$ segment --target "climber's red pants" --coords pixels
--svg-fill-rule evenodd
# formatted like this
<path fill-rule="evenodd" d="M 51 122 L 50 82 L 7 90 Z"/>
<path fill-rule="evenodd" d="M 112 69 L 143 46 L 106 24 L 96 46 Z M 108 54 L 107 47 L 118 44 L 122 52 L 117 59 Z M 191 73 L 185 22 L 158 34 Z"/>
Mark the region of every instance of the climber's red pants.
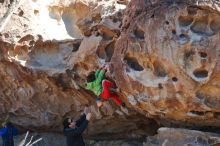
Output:
<path fill-rule="evenodd" d="M 112 98 L 117 105 L 121 106 L 122 105 L 122 101 L 120 100 L 116 94 L 110 92 L 109 89 L 110 88 L 114 88 L 114 84 L 111 82 L 107 80 L 103 80 L 102 83 L 103 91 L 100 95 L 100 97 L 104 99 L 105 100 L 109 100 L 107 99 Z"/>

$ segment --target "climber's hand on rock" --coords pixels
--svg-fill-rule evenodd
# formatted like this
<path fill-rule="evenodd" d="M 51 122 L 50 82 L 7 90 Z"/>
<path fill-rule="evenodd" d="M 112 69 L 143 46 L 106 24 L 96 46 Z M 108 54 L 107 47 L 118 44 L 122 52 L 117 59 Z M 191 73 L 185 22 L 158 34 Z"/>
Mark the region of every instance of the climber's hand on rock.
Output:
<path fill-rule="evenodd" d="M 90 121 L 88 120 L 90 120 L 92 115 L 90 114 L 92 113 L 87 113 L 86 116 L 86 120 Z"/>
<path fill-rule="evenodd" d="M 107 69 L 109 69 L 109 64 L 105 64 L 104 68 L 105 67 Z"/>
<path fill-rule="evenodd" d="M 111 76 L 110 72 L 108 70 L 105 74 L 105 76 L 110 78 Z"/>
<path fill-rule="evenodd" d="M 84 114 L 88 115 L 87 114 L 89 113 L 89 109 L 90 108 L 86 107 L 84 109 Z"/>
<path fill-rule="evenodd" d="M 101 68 L 103 70 L 107 70 L 105 71 L 109 70 L 109 65 L 108 64 L 104 64 Z"/>

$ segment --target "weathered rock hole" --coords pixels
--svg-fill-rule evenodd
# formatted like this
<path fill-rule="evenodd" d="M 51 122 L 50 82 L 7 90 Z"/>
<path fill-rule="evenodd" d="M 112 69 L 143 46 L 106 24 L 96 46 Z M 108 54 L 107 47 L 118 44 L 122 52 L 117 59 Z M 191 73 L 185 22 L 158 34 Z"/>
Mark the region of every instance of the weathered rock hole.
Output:
<path fill-rule="evenodd" d="M 70 84 L 69 84 L 67 79 L 66 78 L 64 74 L 59 74 L 58 76 L 54 77 L 54 79 L 57 85 L 63 88 L 63 90 L 65 90 L 71 88 Z"/>
<path fill-rule="evenodd" d="M 95 32 L 95 36 L 99 36 L 101 34 L 98 32 L 99 31 Z"/>
<path fill-rule="evenodd" d="M 179 21 L 179 25 L 185 27 L 183 26 L 187 26 L 190 25 L 193 21 L 193 17 L 189 16 L 179 16 L 178 21 Z"/>
<path fill-rule="evenodd" d="M 126 5 L 127 4 L 126 0 L 117 0 L 118 5 L 119 4 Z"/>
<path fill-rule="evenodd" d="M 34 14 L 36 15 L 39 14 L 39 10 L 34 10 Z"/>
<path fill-rule="evenodd" d="M 23 10 L 20 10 L 19 14 L 18 14 L 20 17 L 23 16 L 24 12 Z"/>
<path fill-rule="evenodd" d="M 188 14 L 191 15 L 196 15 L 197 13 L 197 8 L 193 7 L 187 7 Z"/>
<path fill-rule="evenodd" d="M 165 21 L 165 24 L 168 25 L 169 25 L 169 21 Z"/>
<path fill-rule="evenodd" d="M 66 70 L 66 74 L 70 77 L 72 77 L 72 70 L 68 69 Z"/>
<path fill-rule="evenodd" d="M 141 28 L 137 28 L 134 30 L 134 34 L 136 38 L 140 39 L 144 39 L 145 37 L 145 33 Z"/>
<path fill-rule="evenodd" d="M 29 43 L 30 46 L 33 46 L 35 42 L 34 40 L 31 40 Z"/>
<path fill-rule="evenodd" d="M 112 35 L 105 32 L 104 31 L 102 36 L 104 40 L 112 40 L 113 38 L 113 36 Z"/>
<path fill-rule="evenodd" d="M 120 23 L 119 28 L 123 27 L 122 26 L 122 23 Z"/>
<path fill-rule="evenodd" d="M 72 70 L 74 72 L 74 76 L 77 78 L 79 78 L 79 75 L 80 73 L 86 71 L 84 70 L 88 71 L 89 70 L 89 66 L 85 63 L 83 62 L 79 62 L 75 64 L 74 65 L 74 66 Z M 87 60 L 91 62 L 92 59 L 88 57 Z"/>
<path fill-rule="evenodd" d="M 201 100 L 205 99 L 206 98 L 205 95 L 199 92 L 196 92 L 196 97 Z"/>
<path fill-rule="evenodd" d="M 207 53 L 205 52 L 199 52 L 200 57 L 203 58 L 207 58 Z"/>
<path fill-rule="evenodd" d="M 151 18 L 154 18 L 154 14 L 153 15 L 152 13 Z"/>
<path fill-rule="evenodd" d="M 172 31 L 172 34 L 176 35 L 174 34 L 176 34 L 176 30 L 174 28 Z"/>
<path fill-rule="evenodd" d="M 112 20 L 113 23 L 116 23 L 118 20 L 115 16 Z"/>
<path fill-rule="evenodd" d="M 175 82 L 179 81 L 178 80 L 177 77 L 172 77 L 172 81 Z"/>
<path fill-rule="evenodd" d="M 210 22 L 210 26 L 211 30 L 215 33 L 218 33 L 220 30 L 220 21 L 218 20 L 213 20 Z"/>
<path fill-rule="evenodd" d="M 159 83 L 158 86 L 159 89 L 163 89 L 163 87 L 161 83 Z"/>
<path fill-rule="evenodd" d="M 72 52 L 74 52 L 78 51 L 78 50 L 80 46 L 81 42 L 76 42 L 78 43 L 73 44 L 73 47 Z"/>
<path fill-rule="evenodd" d="M 214 112 L 214 118 L 220 118 L 220 112 Z"/>
<path fill-rule="evenodd" d="M 184 44 L 188 42 L 189 42 L 190 39 L 188 35 L 186 34 L 180 34 L 179 37 L 179 42 L 180 44 Z"/>
<path fill-rule="evenodd" d="M 107 46 L 105 49 L 106 55 L 106 59 L 105 60 L 106 62 L 110 62 L 111 59 L 114 52 L 114 48 L 115 42 L 112 42 L 108 45 Z"/>
<path fill-rule="evenodd" d="M 98 30 L 97 26 L 95 26 L 91 28 L 91 31 L 98 31 Z"/>
<path fill-rule="evenodd" d="M 92 34 L 91 30 L 86 30 L 88 31 L 84 31 L 83 34 L 84 36 L 88 37 L 92 35 Z"/>
<path fill-rule="evenodd" d="M 192 50 L 185 52 L 184 55 L 184 60 L 185 62 L 189 60 L 193 60 L 192 59 L 195 54 L 196 53 Z"/>
<path fill-rule="evenodd" d="M 114 37 L 119 37 L 121 33 L 120 30 L 113 30 L 113 32 L 117 35 Z"/>
<path fill-rule="evenodd" d="M 195 77 L 200 78 L 204 78 L 208 77 L 208 71 L 204 69 L 196 69 L 193 73 Z"/>
<path fill-rule="evenodd" d="M 203 34 L 207 34 L 207 30 L 208 20 L 208 16 L 203 16 L 205 17 L 202 17 L 195 21 L 192 25 L 190 29 L 195 33 Z"/>
<path fill-rule="evenodd" d="M 21 42 L 34 40 L 34 36 L 33 36 L 29 34 L 27 35 L 22 37 L 18 42 L 21 43 Z"/>
<path fill-rule="evenodd" d="M 202 111 L 190 111 L 191 113 L 199 116 L 204 116 L 206 114 Z"/>
<path fill-rule="evenodd" d="M 167 74 L 166 70 L 164 68 L 161 64 L 162 63 L 160 63 L 156 61 L 153 63 L 154 70 L 154 74 L 159 77 L 165 77 Z"/>
<path fill-rule="evenodd" d="M 140 10 L 136 10 L 135 13 L 136 16 L 140 14 L 141 14 L 142 11 Z"/>
<path fill-rule="evenodd" d="M 99 13 L 92 16 L 92 21 L 97 23 L 101 21 L 102 17 L 101 19 L 101 14 Z"/>
<path fill-rule="evenodd" d="M 105 51 L 104 49 L 100 48 L 99 47 L 96 51 L 97 56 L 102 59 L 105 59 L 106 58 Z"/>
<path fill-rule="evenodd" d="M 126 55 L 124 59 L 130 68 L 134 69 L 136 71 L 141 71 L 145 69 L 138 63 L 138 62 L 136 58 L 132 57 L 131 57 L 128 55 Z"/>
<path fill-rule="evenodd" d="M 185 52 L 184 57 L 184 58 L 188 59 L 192 57 L 194 54 L 195 56 L 195 52 L 193 50 L 189 50 L 191 51 Z"/>
<path fill-rule="evenodd" d="M 208 100 L 205 100 L 204 104 L 205 103 L 205 105 L 209 106 L 209 105 L 211 105 L 210 107 L 212 107 L 212 108 L 219 108 L 219 104 L 218 104 L 219 103 L 218 100 L 215 100 L 216 99 L 218 98 L 217 96 L 207 96 L 208 97 Z M 208 111 L 206 112 L 207 115 L 210 116 L 214 117 L 214 114 L 213 111 Z M 214 98 L 214 100 L 210 102 L 209 102 L 210 101 L 210 98 Z M 211 102 L 214 102 L 213 104 Z M 216 101 L 217 101 L 217 102 Z M 212 104 L 212 105 L 211 105 Z"/>
<path fill-rule="evenodd" d="M 123 15 L 122 12 L 118 12 L 117 15 L 119 18 L 122 18 Z"/>
<path fill-rule="evenodd" d="M 9 34 L 7 33 L 5 33 L 3 34 L 5 38 L 9 38 Z"/>
<path fill-rule="evenodd" d="M 187 34 L 181 34 L 179 35 L 180 39 L 185 39 L 189 38 Z"/>

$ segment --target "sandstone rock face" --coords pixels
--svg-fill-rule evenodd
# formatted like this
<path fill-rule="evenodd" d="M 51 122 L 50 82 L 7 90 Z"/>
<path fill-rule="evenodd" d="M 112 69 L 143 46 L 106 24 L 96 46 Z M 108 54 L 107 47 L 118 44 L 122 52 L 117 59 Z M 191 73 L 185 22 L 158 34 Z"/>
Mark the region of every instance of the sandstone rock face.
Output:
<path fill-rule="evenodd" d="M 108 57 L 108 61 L 110 61 L 116 38 L 120 35 L 120 26 L 122 18 L 122 11 L 125 7 L 126 1 L 118 3 L 112 0 L 107 2 L 103 1 L 93 2 L 89 1 L 48 1 L 21 1 L 20 6 L 17 10 L 3 12 L 5 18 L 11 17 L 8 21 L 4 21 L 5 26 L 2 32 L 0 43 L 1 49 L 0 73 L 1 81 L 0 85 L 1 87 L 0 93 L 1 107 L 0 113 L 2 122 L 8 116 L 13 123 L 22 130 L 26 129 L 42 131 L 53 131 L 62 132 L 62 121 L 64 117 L 71 116 L 77 119 L 85 106 L 88 106 L 94 116 L 86 133 L 90 138 L 97 139 L 140 138 L 146 135 L 152 135 L 157 127 L 154 121 L 146 118 L 138 112 L 130 110 L 129 113 L 124 112 L 117 106 L 112 101 L 103 103 L 105 104 L 100 110 L 96 107 L 94 95 L 84 89 L 86 75 L 93 70 L 97 69 L 104 61 L 98 57 Z M 110 56 L 106 56 L 105 50 L 111 54 Z M 69 69 L 71 75 L 67 75 L 66 70 Z M 6 7 L 6 0 L 1 6 Z M 20 11 L 24 12 L 20 16 Z"/>
<path fill-rule="evenodd" d="M 152 117 L 160 119 L 165 124 L 167 120 L 173 123 L 177 123 L 185 125 L 206 126 L 214 126 L 219 127 L 219 114 L 220 108 L 219 99 L 219 45 L 220 17 L 219 12 L 209 7 L 205 7 L 206 3 L 196 3 L 189 1 L 184 2 L 178 1 L 167 1 L 151 3 L 147 1 L 136 0 L 130 3 L 127 7 L 124 14 L 121 36 L 116 42 L 113 56 L 111 61 L 113 66 L 115 80 L 122 91 L 126 96 L 132 107 Z"/>
<path fill-rule="evenodd" d="M 200 145 L 207 146 L 216 146 L 220 145 L 220 141 L 219 134 L 208 133 L 204 133 L 199 131 L 189 130 L 183 129 L 165 128 L 161 128 L 159 129 L 158 130 L 158 134 L 154 136 L 150 137 L 147 138 L 147 142 L 144 143 L 143 146 L 158 146 L 167 145 L 178 146 L 182 145 L 187 146 L 202 146 Z"/>
<path fill-rule="evenodd" d="M 28 1 L 22 0 L 20 1 L 0 1 L 1 9 L 0 17 L 4 18 L 0 20 L 1 27 L 0 50 L 0 106 L 1 122 L 8 115 L 15 125 L 26 129 L 46 131 L 62 131 L 61 124 L 63 118 L 69 116 L 78 117 L 85 106 L 89 106 L 94 116 L 89 128 L 87 135 L 94 139 L 138 138 L 153 134 L 158 125 L 148 118 L 153 118 L 164 125 L 176 124 L 180 126 L 204 126 L 219 127 L 220 118 L 219 75 L 219 47 L 220 16 L 217 2 L 187 1 L 152 1 L 134 0 L 130 2 L 125 0 L 99 0 L 95 1 L 83 0 L 63 1 L 59 0 L 53 1 L 36 0 Z M 90 92 L 85 90 L 86 76 L 100 67 L 105 63 L 109 64 L 110 68 L 109 79 L 114 80 L 120 91 L 119 96 L 128 105 L 129 113 L 124 112 L 111 101 L 107 101 L 100 110 L 95 105 L 95 96 Z M 66 74 L 68 68 L 71 75 Z"/>

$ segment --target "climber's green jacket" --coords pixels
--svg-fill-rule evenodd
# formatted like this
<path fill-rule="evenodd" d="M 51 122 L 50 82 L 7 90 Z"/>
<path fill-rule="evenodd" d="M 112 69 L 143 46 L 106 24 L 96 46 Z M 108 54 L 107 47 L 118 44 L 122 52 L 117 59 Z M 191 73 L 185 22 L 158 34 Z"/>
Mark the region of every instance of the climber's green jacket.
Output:
<path fill-rule="evenodd" d="M 95 73 L 96 80 L 95 80 L 92 82 L 87 83 L 86 89 L 93 91 L 95 95 L 99 96 L 103 91 L 102 84 L 102 80 L 104 79 L 106 70 L 102 69 L 98 69 Z"/>

